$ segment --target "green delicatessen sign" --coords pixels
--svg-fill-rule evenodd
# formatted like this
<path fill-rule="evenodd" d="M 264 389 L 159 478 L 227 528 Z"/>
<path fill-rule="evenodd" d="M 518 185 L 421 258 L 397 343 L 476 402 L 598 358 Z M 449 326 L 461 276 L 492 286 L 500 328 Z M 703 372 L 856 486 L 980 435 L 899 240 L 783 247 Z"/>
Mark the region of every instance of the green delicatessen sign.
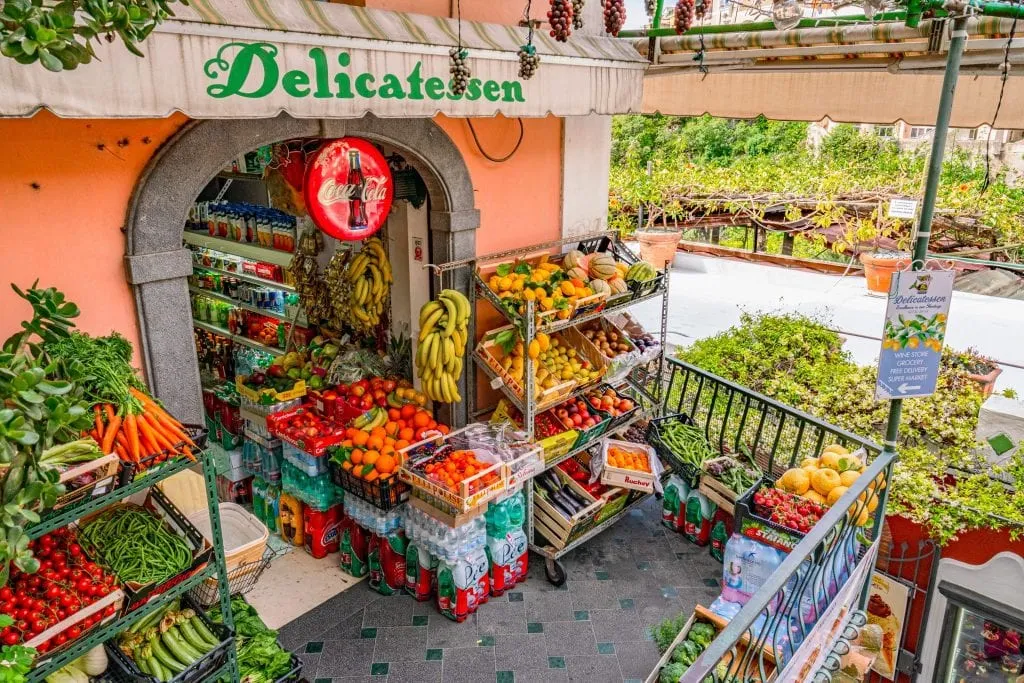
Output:
<path fill-rule="evenodd" d="M 270 43 L 229 42 L 220 47 L 216 56 L 205 63 L 204 70 L 207 77 L 215 82 L 207 87 L 208 96 L 219 99 L 233 97 L 266 98 L 280 91 L 293 98 L 381 99 L 414 100 L 484 100 L 492 102 L 525 102 L 521 83 L 517 81 L 500 81 L 471 78 L 463 95 L 451 93 L 449 82 L 439 77 L 422 75 L 422 62 L 417 61 L 408 74 L 401 76 L 391 73 L 376 74 L 367 72 L 350 73 L 351 55 L 343 50 L 336 54 L 334 68 L 330 66 L 327 52 L 323 48 L 314 47 L 308 50 L 309 64 L 307 68 L 282 71 L 279 62 L 279 47 Z"/>

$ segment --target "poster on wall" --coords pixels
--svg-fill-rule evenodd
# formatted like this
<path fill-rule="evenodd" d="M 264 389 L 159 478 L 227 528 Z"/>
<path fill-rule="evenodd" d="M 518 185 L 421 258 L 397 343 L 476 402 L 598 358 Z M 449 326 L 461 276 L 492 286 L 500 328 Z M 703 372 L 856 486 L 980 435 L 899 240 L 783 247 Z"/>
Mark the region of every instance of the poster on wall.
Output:
<path fill-rule="evenodd" d="M 365 239 L 377 232 L 387 219 L 394 197 L 393 179 L 386 159 L 373 144 L 360 138 L 345 137 L 327 142 L 309 159 L 303 186 L 303 193 L 307 210 L 314 223 L 325 233 L 339 240 L 356 241 Z"/>
<path fill-rule="evenodd" d="M 904 626 L 910 604 L 910 587 L 889 575 L 874 571 L 871 578 L 871 586 L 867 612 L 868 623 L 878 625 L 882 630 L 882 648 L 872 668 L 878 674 L 890 680 L 894 680 Z"/>

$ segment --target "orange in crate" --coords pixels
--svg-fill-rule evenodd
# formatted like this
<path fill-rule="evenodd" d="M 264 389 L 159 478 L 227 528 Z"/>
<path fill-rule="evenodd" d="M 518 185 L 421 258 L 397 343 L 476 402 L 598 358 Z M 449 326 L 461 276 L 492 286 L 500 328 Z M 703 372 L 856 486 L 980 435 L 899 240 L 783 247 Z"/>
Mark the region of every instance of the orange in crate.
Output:
<path fill-rule="evenodd" d="M 630 469 L 643 472 L 651 472 L 650 462 L 647 454 L 642 452 L 627 449 L 616 446 L 611 446 L 607 452 L 607 462 L 612 466 L 624 469 Z"/>

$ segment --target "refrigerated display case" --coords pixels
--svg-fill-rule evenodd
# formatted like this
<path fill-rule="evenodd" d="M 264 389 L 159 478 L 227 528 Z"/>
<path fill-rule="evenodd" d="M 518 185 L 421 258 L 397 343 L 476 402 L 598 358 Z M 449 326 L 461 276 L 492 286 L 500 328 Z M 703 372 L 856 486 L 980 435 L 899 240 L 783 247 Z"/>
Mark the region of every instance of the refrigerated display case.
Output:
<path fill-rule="evenodd" d="M 1024 631 L 1024 613 L 996 600 L 961 586 L 943 582 L 937 588 L 946 599 L 936 679 L 944 683 L 1002 683 L 1024 681 L 1024 656 L 1021 648 Z"/>

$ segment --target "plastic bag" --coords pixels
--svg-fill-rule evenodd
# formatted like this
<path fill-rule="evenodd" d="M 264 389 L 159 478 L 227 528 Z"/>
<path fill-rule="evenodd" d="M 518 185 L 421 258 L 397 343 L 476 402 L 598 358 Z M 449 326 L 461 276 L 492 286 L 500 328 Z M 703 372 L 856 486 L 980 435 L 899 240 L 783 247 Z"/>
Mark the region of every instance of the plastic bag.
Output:
<path fill-rule="evenodd" d="M 641 355 L 631 340 L 619 329 L 607 320 L 600 318 L 593 323 L 597 328 L 596 332 L 608 335 L 614 333 L 619 336 L 614 342 L 627 344 L 631 350 L 615 356 L 608 356 L 602 351 L 598 342 L 590 338 L 595 331 L 591 329 L 591 325 L 581 332 L 595 347 L 607 363 L 607 368 L 604 381 L 612 385 L 616 385 L 624 381 L 632 369 L 641 363 Z"/>
<path fill-rule="evenodd" d="M 622 311 L 611 315 L 606 318 L 607 322 L 626 333 L 632 343 L 638 347 L 637 351 L 639 364 L 647 363 L 657 358 L 661 351 L 661 343 L 647 332 L 629 313 Z M 638 340 L 645 340 L 639 344 Z"/>
<path fill-rule="evenodd" d="M 385 361 L 380 355 L 373 351 L 355 348 L 340 354 L 334 359 L 328 369 L 327 384 L 350 384 L 366 377 L 382 377 L 386 375 L 387 369 Z"/>

